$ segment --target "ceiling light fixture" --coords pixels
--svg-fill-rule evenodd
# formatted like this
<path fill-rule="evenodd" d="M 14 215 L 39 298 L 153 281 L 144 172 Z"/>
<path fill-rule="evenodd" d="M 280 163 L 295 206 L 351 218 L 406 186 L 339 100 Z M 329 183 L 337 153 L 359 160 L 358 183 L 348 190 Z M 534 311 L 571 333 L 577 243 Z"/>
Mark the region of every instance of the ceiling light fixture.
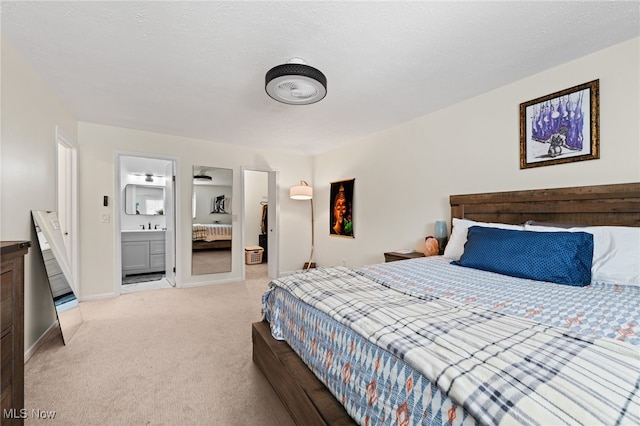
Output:
<path fill-rule="evenodd" d="M 303 105 L 315 103 L 321 100 L 326 96 L 327 90 L 327 80 L 323 73 L 317 69 L 305 64 L 303 60 L 299 58 L 292 58 L 286 64 L 275 66 L 266 73 L 265 80 L 265 90 L 270 97 L 279 102 L 295 105 Z"/>
<path fill-rule="evenodd" d="M 205 181 L 212 181 L 212 177 L 201 173 L 200 174 L 194 175 L 193 178 L 194 180 Z"/>

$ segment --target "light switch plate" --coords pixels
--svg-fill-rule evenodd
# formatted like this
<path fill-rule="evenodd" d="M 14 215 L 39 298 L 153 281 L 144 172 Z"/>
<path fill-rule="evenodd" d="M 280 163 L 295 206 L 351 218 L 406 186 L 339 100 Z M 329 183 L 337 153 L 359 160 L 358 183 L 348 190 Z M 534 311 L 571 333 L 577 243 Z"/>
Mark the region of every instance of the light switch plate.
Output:
<path fill-rule="evenodd" d="M 109 223 L 110 221 L 110 214 L 108 213 L 102 213 L 101 216 L 101 222 L 104 223 Z"/>

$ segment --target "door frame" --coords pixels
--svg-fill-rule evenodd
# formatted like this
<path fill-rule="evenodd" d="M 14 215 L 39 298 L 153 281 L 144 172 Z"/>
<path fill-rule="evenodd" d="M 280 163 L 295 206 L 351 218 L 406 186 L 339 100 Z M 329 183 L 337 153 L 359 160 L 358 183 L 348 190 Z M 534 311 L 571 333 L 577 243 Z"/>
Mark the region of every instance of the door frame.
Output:
<path fill-rule="evenodd" d="M 244 259 L 244 249 L 246 242 L 245 220 L 247 208 L 245 204 L 245 171 L 265 172 L 268 176 L 267 194 L 268 202 L 268 220 L 269 228 L 267 232 L 268 237 L 267 242 L 267 248 L 268 256 L 267 260 L 269 277 L 276 278 L 279 276 L 279 210 L 278 187 L 278 171 L 271 169 L 265 169 L 241 166 L 241 210 L 242 214 L 241 221 L 242 260 L 241 265 L 241 277 L 243 281 L 246 279 L 246 267 Z"/>
<path fill-rule="evenodd" d="M 165 269 L 165 277 L 171 286 L 176 286 L 176 230 L 177 226 L 176 219 L 176 183 L 176 161 L 169 161 L 165 170 L 167 177 L 165 183 L 165 197 L 164 201 L 166 206 L 168 200 L 172 205 L 173 209 L 165 209 L 165 265 L 169 265 Z"/>
<path fill-rule="evenodd" d="M 78 184 L 78 153 L 79 147 L 76 141 L 68 136 L 57 124 L 55 130 L 56 164 L 56 210 L 60 213 L 60 204 L 62 197 L 66 205 L 65 212 L 65 217 L 61 219 L 61 223 L 64 228 L 63 231 L 69 233 L 68 240 L 71 246 L 67 248 L 69 255 L 69 262 L 76 293 L 79 298 L 80 292 L 79 269 L 79 235 L 78 231 L 79 227 Z M 65 165 L 60 164 L 60 149 L 65 149 Z M 65 182 L 60 182 L 61 178 L 61 173 L 64 173 L 64 178 Z M 64 166 L 64 170 L 60 169 Z"/>
<path fill-rule="evenodd" d="M 122 206 L 121 181 L 121 157 L 136 157 L 167 161 L 173 162 L 173 171 L 175 178 L 174 184 L 173 199 L 171 206 L 173 210 L 174 228 L 174 232 L 165 234 L 166 238 L 173 238 L 174 256 L 173 266 L 165 264 L 165 274 L 167 269 L 175 267 L 174 279 L 176 288 L 182 287 L 181 272 L 181 265 L 177 260 L 182 258 L 180 239 L 181 232 L 177 224 L 181 224 L 180 217 L 180 210 L 178 207 L 178 201 L 180 198 L 180 160 L 178 157 L 147 153 L 120 151 L 114 152 L 114 195 L 113 199 L 114 247 L 114 293 L 118 295 L 122 294 L 122 276 L 121 225 L 120 214 Z"/>

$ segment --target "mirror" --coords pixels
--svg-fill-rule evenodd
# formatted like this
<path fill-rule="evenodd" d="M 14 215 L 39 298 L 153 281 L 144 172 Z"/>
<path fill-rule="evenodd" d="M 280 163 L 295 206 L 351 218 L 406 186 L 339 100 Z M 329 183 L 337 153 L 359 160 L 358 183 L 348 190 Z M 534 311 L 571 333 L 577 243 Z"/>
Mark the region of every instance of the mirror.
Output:
<path fill-rule="evenodd" d="M 76 295 L 76 291 L 65 249 L 57 213 L 50 211 L 32 211 L 33 225 L 37 238 L 42 260 L 45 268 L 58 321 L 64 344 L 68 344 L 71 339 L 83 322 Z"/>
<path fill-rule="evenodd" d="M 192 275 L 201 275 L 231 271 L 232 249 L 232 225 L 231 204 L 233 173 L 231 169 L 201 166 L 193 166 L 192 222 Z"/>
<path fill-rule="evenodd" d="M 140 185 L 132 184 L 127 184 L 125 187 L 125 213 L 131 215 L 164 215 L 164 188 L 157 186 Z"/>

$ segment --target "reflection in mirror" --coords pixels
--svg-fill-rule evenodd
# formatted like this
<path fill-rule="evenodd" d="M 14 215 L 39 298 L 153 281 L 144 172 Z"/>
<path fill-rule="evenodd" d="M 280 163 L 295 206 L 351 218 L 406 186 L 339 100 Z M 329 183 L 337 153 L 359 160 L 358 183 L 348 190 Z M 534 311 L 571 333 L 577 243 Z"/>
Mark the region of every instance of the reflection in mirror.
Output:
<path fill-rule="evenodd" d="M 231 204 L 233 174 L 231 169 L 200 166 L 194 166 L 193 171 L 192 216 L 192 275 L 208 274 L 231 271 L 232 227 Z"/>
<path fill-rule="evenodd" d="M 127 184 L 125 187 L 125 213 L 131 215 L 164 215 L 164 188 L 157 186 L 140 185 L 132 184 Z"/>
<path fill-rule="evenodd" d="M 76 295 L 77 290 L 71 275 L 69 263 L 67 258 L 57 213 L 50 211 L 32 211 L 33 226 L 36 233 L 41 255 L 45 268 L 64 344 L 68 344 L 71 339 L 83 322 Z"/>

